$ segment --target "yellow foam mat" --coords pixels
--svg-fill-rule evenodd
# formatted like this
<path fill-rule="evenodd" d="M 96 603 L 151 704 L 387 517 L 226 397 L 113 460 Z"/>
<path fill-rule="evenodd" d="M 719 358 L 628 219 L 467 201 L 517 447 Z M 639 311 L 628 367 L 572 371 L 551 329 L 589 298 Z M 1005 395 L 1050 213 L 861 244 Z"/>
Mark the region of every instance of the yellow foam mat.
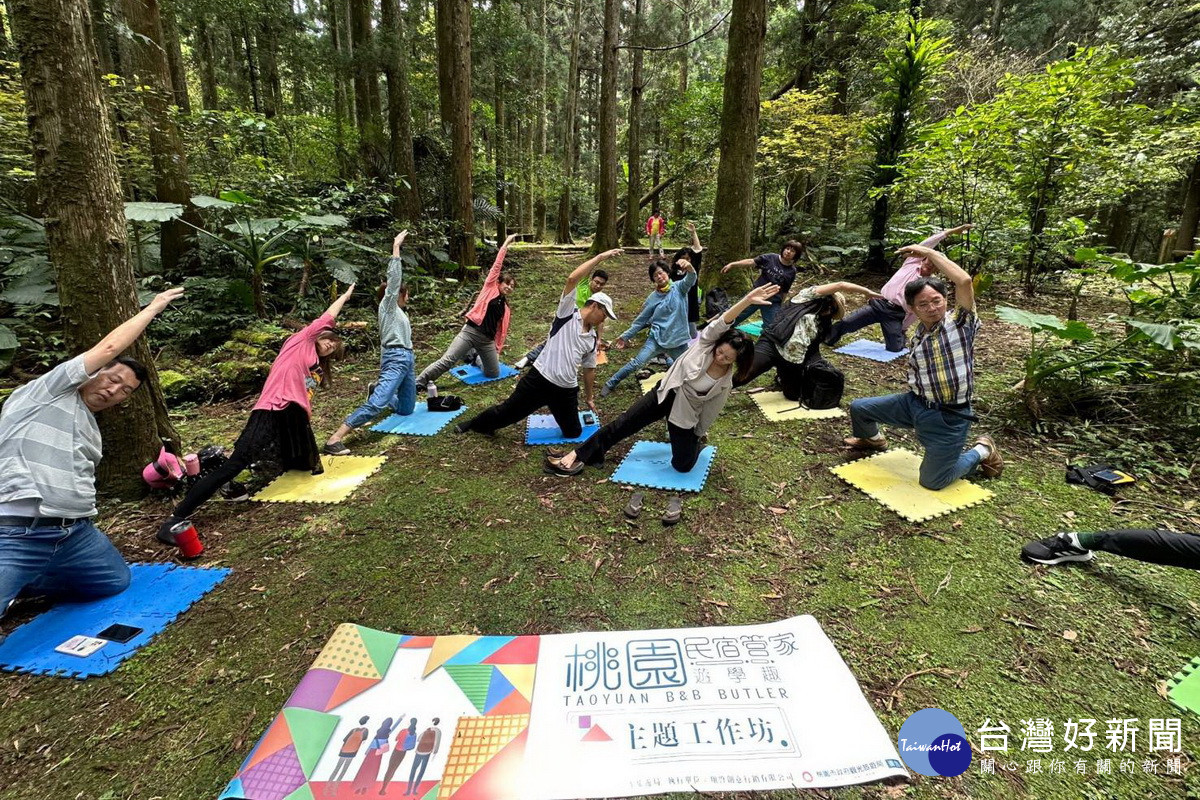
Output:
<path fill-rule="evenodd" d="M 364 481 L 385 463 L 387 457 L 341 456 L 324 456 L 322 460 L 325 472 L 320 475 L 312 475 L 306 471 L 293 470 L 284 473 L 253 496 L 252 500 L 264 502 L 337 503 L 346 499 Z"/>
<path fill-rule="evenodd" d="M 666 372 L 658 372 L 645 379 L 640 381 L 641 390 L 644 395 L 647 392 L 652 388 L 665 376 Z"/>
<path fill-rule="evenodd" d="M 749 396 L 769 421 L 781 421 L 826 419 L 843 417 L 847 414 L 841 408 L 821 409 L 812 409 L 802 408 L 797 401 L 788 400 L 781 392 L 757 392 Z"/>
<path fill-rule="evenodd" d="M 992 498 L 993 492 L 961 479 L 943 489 L 934 492 L 919 485 L 919 467 L 922 459 L 914 453 L 904 449 L 896 449 L 830 468 L 834 474 L 907 520 L 913 522 L 920 522 L 980 504 Z"/>

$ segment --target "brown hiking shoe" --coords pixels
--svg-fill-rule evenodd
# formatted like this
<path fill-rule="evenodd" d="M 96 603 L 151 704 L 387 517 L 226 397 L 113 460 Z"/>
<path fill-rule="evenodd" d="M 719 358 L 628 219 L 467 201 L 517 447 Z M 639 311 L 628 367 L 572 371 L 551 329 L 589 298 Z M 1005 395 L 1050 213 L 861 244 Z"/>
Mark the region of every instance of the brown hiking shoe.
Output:
<path fill-rule="evenodd" d="M 846 447 L 852 450 L 867 451 L 883 451 L 887 449 L 887 442 L 882 436 L 876 439 L 872 438 L 858 437 L 848 437 L 843 440 Z"/>
<path fill-rule="evenodd" d="M 976 444 L 983 444 L 989 451 L 988 455 L 981 460 L 980 465 L 981 474 L 987 478 L 992 478 L 1000 476 L 1004 470 L 1005 464 L 997 447 L 993 439 L 989 436 L 981 436 L 976 440 Z"/>

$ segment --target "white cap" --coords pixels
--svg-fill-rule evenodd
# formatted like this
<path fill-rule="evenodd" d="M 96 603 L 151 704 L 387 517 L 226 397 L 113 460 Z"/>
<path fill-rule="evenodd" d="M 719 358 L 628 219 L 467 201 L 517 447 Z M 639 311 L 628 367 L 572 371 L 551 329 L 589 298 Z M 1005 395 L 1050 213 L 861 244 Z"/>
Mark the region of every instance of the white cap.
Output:
<path fill-rule="evenodd" d="M 589 302 L 595 302 L 602 306 L 609 318 L 616 320 L 617 318 L 613 308 L 613 302 L 609 295 L 603 292 L 598 292 L 592 294 L 589 298 Z"/>

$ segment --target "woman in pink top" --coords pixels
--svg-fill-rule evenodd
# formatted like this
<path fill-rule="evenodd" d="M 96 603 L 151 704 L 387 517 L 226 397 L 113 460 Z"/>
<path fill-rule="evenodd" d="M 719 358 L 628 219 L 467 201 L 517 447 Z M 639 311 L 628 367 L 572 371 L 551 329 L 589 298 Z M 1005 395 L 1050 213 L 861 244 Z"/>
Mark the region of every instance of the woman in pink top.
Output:
<path fill-rule="evenodd" d="M 317 475 L 323 472 L 319 451 L 310 422 L 312 395 L 318 385 L 328 384 L 331 378 L 330 362 L 341 358 L 344 353 L 343 341 L 334 331 L 335 319 L 355 289 L 352 284 L 320 317 L 286 340 L 271 368 L 258 401 L 229 458 L 220 466 L 200 478 L 159 529 L 157 539 L 168 544 L 176 544 L 170 528 L 186 519 L 221 487 L 255 462 L 274 462 L 279 470 L 306 469 Z"/>
<path fill-rule="evenodd" d="M 510 311 L 506 298 L 515 287 L 515 279 L 511 273 L 502 270 L 508 247 L 518 236 L 513 233 L 504 241 L 473 305 L 466 315 L 466 322 L 441 358 L 425 368 L 416 379 L 417 391 L 424 391 L 429 383 L 435 381 L 473 350 L 478 354 L 484 375 L 490 378 L 499 376 L 499 354 L 503 348 L 509 327 Z"/>

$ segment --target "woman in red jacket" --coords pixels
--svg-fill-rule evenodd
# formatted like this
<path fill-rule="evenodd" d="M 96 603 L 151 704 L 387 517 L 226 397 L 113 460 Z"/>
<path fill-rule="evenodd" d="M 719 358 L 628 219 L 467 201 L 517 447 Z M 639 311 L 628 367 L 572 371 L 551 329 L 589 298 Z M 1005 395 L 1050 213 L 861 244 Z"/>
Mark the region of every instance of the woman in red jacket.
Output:
<path fill-rule="evenodd" d="M 513 233 L 504 241 L 473 305 L 466 315 L 466 322 L 443 355 L 419 374 L 416 380 L 418 392 L 453 367 L 472 350 L 478 352 L 484 375 L 491 378 L 499 376 L 499 354 L 503 348 L 509 327 L 510 311 L 506 298 L 515 286 L 515 278 L 502 268 L 508 247 L 518 235 Z"/>

